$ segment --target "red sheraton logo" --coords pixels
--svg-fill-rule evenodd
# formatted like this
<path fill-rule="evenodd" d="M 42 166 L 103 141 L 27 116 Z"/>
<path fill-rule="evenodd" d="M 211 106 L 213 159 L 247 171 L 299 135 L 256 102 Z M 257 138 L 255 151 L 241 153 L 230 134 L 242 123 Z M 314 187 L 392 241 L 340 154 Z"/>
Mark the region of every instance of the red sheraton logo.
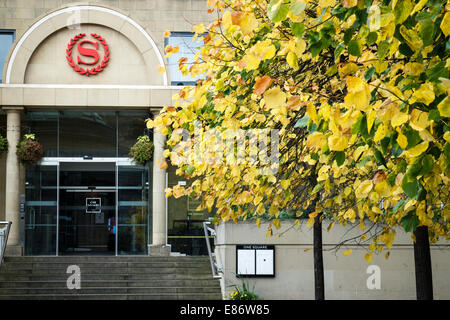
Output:
<path fill-rule="evenodd" d="M 66 50 L 66 58 L 70 67 L 76 72 L 86 76 L 95 75 L 103 70 L 108 64 L 110 56 L 110 52 L 109 47 L 104 38 L 97 34 L 91 34 L 92 37 L 99 41 L 81 40 L 87 35 L 84 33 L 80 33 L 72 38 L 69 43 Z M 99 50 L 100 48 L 99 43 L 103 46 L 104 52 L 103 58 L 99 64 L 98 63 L 100 59 Z M 76 44 L 78 54 L 75 59 L 72 56 L 72 50 Z M 80 66 L 82 64 L 88 66 L 93 66 L 92 68 L 86 67 L 84 68 Z"/>

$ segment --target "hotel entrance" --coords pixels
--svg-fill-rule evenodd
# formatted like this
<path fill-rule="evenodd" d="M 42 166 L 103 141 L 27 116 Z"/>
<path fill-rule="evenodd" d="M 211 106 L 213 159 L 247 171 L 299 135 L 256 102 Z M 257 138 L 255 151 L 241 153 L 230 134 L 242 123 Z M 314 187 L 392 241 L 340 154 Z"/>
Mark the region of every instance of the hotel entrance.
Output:
<path fill-rule="evenodd" d="M 114 255 L 116 250 L 116 186 L 115 163 L 64 163 L 60 164 L 59 227 L 59 255 L 91 254 Z"/>
<path fill-rule="evenodd" d="M 149 197 L 150 179 L 148 167 L 136 165 L 129 158 L 93 158 L 88 160 L 80 158 L 44 158 L 39 165 L 27 167 L 26 182 L 25 229 L 25 255 L 146 255 L 151 234 Z"/>

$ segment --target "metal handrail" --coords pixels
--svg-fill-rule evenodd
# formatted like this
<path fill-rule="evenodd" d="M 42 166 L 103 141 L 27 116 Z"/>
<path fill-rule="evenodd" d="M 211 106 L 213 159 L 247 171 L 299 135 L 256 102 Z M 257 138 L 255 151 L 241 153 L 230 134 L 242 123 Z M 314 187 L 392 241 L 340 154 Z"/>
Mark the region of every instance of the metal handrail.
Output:
<path fill-rule="evenodd" d="M 214 229 L 208 227 L 207 225 L 211 223 L 210 221 L 204 221 L 203 224 L 204 231 L 206 244 L 207 246 L 208 253 L 211 267 L 212 275 L 214 279 L 218 279 L 223 278 L 217 273 L 223 273 L 223 271 L 222 267 L 217 264 L 214 260 L 215 254 L 212 252 L 209 238 L 209 234 L 210 232 L 211 236 L 216 237 L 216 233 Z"/>
<path fill-rule="evenodd" d="M 6 227 L 2 228 L 0 228 L 0 268 L 3 262 L 4 253 L 6 249 L 6 245 L 8 240 L 9 233 L 11 226 L 12 222 L 10 221 L 0 221 L 0 225 L 6 225 Z"/>

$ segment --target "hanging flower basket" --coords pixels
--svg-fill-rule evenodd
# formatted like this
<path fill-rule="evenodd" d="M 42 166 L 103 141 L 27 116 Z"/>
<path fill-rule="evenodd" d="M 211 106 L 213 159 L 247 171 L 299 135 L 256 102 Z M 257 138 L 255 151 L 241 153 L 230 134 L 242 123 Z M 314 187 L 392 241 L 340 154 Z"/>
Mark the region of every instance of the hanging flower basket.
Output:
<path fill-rule="evenodd" d="M 17 146 L 17 155 L 20 161 L 25 165 L 29 164 L 33 165 L 40 161 L 44 154 L 42 145 L 36 141 L 34 134 L 26 134 Z"/>
<path fill-rule="evenodd" d="M 7 138 L 4 138 L 1 134 L 0 137 L 0 156 L 5 152 L 7 152 L 8 148 L 8 143 Z"/>
<path fill-rule="evenodd" d="M 137 142 L 130 148 L 129 156 L 134 159 L 134 161 L 138 164 L 143 165 L 145 164 L 152 159 L 153 155 L 154 146 L 153 142 L 151 142 L 149 137 L 147 136 L 141 136 L 137 138 Z"/>

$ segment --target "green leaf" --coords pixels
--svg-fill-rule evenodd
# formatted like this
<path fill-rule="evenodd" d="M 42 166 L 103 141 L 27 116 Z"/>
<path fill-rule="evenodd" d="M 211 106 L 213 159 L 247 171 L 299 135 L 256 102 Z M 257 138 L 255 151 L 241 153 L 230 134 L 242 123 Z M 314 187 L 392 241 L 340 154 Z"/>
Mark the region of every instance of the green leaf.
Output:
<path fill-rule="evenodd" d="M 407 138 L 408 143 L 407 148 L 408 149 L 413 147 L 422 141 L 418 132 L 415 130 L 411 128 L 408 128 L 404 133 L 404 134 Z"/>
<path fill-rule="evenodd" d="M 398 49 L 400 53 L 408 57 L 410 57 L 415 53 L 411 49 L 406 43 L 402 43 L 399 47 L 399 49 Z"/>
<path fill-rule="evenodd" d="M 420 222 L 418 218 L 413 212 L 409 212 L 407 215 L 402 218 L 401 223 L 402 226 L 406 232 L 414 232 L 419 224 L 420 224 Z"/>
<path fill-rule="evenodd" d="M 385 58 L 388 53 L 390 47 L 390 43 L 386 40 L 381 42 L 378 45 L 378 52 L 377 50 L 378 58 L 381 60 Z"/>
<path fill-rule="evenodd" d="M 341 43 L 335 48 L 334 54 L 334 58 L 336 62 L 337 61 L 340 55 L 341 55 L 345 48 L 345 45 Z"/>
<path fill-rule="evenodd" d="M 434 40 L 433 38 L 434 28 L 434 24 L 431 18 L 427 19 L 424 19 L 420 21 L 420 36 L 423 42 L 424 47 L 432 44 Z"/>
<path fill-rule="evenodd" d="M 315 194 L 316 193 L 322 189 L 324 184 L 322 183 L 318 184 L 313 188 L 313 189 L 311 193 L 311 194 Z"/>
<path fill-rule="evenodd" d="M 420 184 L 418 180 L 409 176 L 410 175 L 405 175 L 402 181 L 402 188 L 406 195 L 410 198 L 414 198 L 418 195 L 420 188 Z"/>
<path fill-rule="evenodd" d="M 299 118 L 294 126 L 294 128 L 302 127 L 306 127 L 308 125 L 309 117 L 306 113 L 305 116 L 300 119 Z"/>
<path fill-rule="evenodd" d="M 298 15 L 303 12 L 306 7 L 306 3 L 302 1 L 298 1 L 298 2 L 294 0 L 292 4 L 290 9 L 293 15 Z"/>
<path fill-rule="evenodd" d="M 441 120 L 443 118 L 440 115 L 439 109 L 438 111 L 437 109 L 433 109 L 429 111 L 429 113 L 428 120 L 437 122 Z"/>
<path fill-rule="evenodd" d="M 185 173 L 186 172 L 189 176 L 190 175 L 195 171 L 195 166 L 191 165 L 189 165 L 186 169 Z"/>
<path fill-rule="evenodd" d="M 398 0 L 394 9 L 395 22 L 396 24 L 400 24 L 404 22 L 409 16 L 413 8 L 414 3 L 410 0 Z"/>
<path fill-rule="evenodd" d="M 377 149 L 375 149 L 374 154 L 376 160 L 379 165 L 383 165 L 383 166 L 387 167 L 387 165 L 384 157 L 381 152 Z"/>
<path fill-rule="evenodd" d="M 371 45 L 375 43 L 378 37 L 378 34 L 375 32 L 371 32 L 368 34 L 367 41 L 367 45 Z"/>
<path fill-rule="evenodd" d="M 446 61 L 442 61 L 438 63 L 431 68 L 426 71 L 426 74 L 430 81 L 437 81 L 439 77 L 448 78 L 449 76 L 449 72 L 445 66 L 446 65 Z"/>
<path fill-rule="evenodd" d="M 350 40 L 348 44 L 348 51 L 350 55 L 356 56 L 360 57 L 362 53 L 361 47 L 360 46 L 357 40 Z"/>
<path fill-rule="evenodd" d="M 343 151 L 339 151 L 335 153 L 335 159 L 338 166 L 340 166 L 344 163 L 346 156 L 345 157 L 345 152 Z"/>
<path fill-rule="evenodd" d="M 434 160 L 432 156 L 428 154 L 426 154 L 426 155 L 420 158 L 410 166 L 406 174 L 410 176 L 410 178 L 417 178 L 418 176 L 422 176 L 433 171 L 434 165 Z"/>
<path fill-rule="evenodd" d="M 296 37 L 301 39 L 303 36 L 305 32 L 305 27 L 303 23 L 301 22 L 294 22 L 292 23 L 291 24 L 291 28 L 292 32 Z"/>
<path fill-rule="evenodd" d="M 268 16 L 271 21 L 276 22 L 280 22 L 285 20 L 289 12 L 289 8 L 288 5 L 284 4 L 282 0 L 272 0 L 269 5 L 268 8 Z"/>

